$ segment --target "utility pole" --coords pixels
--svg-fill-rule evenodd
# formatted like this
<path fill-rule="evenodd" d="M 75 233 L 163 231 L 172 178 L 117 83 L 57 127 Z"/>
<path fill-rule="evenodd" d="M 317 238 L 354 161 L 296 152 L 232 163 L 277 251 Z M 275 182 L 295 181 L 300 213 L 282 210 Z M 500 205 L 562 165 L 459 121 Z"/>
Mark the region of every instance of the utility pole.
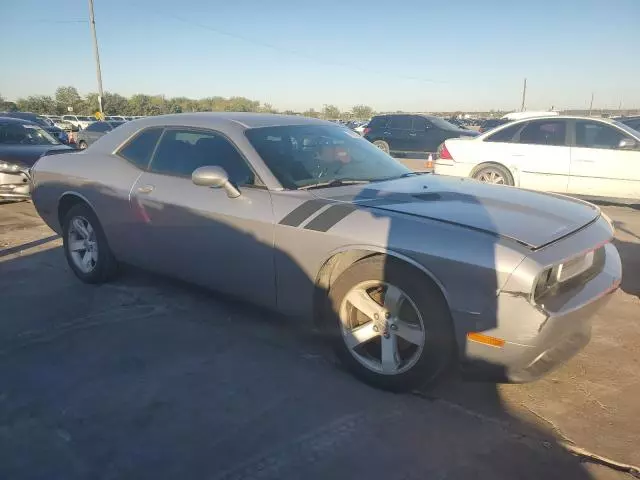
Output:
<path fill-rule="evenodd" d="M 592 92 L 590 103 L 589 110 L 589 116 L 591 116 L 592 112 L 593 103 L 594 97 L 594 93 Z"/>
<path fill-rule="evenodd" d="M 522 111 L 526 110 L 525 109 L 526 91 L 527 87 L 527 80 L 525 77 L 524 82 L 522 96 L 521 112 Z"/>
<path fill-rule="evenodd" d="M 98 96 L 99 110 L 102 115 L 103 113 L 103 92 L 101 72 L 99 53 L 96 33 L 93 0 L 88 0 L 89 5 L 90 23 L 93 39 L 95 60 L 96 62 L 96 71 L 98 86 Z"/>

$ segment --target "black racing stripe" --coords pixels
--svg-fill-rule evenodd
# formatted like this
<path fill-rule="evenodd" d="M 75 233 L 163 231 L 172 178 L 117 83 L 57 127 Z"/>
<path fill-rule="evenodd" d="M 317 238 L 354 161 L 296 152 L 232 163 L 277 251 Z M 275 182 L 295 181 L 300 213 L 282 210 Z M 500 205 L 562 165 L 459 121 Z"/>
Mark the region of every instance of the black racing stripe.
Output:
<path fill-rule="evenodd" d="M 358 208 L 351 204 L 338 204 L 330 207 L 312 220 L 303 228 L 321 232 L 326 232 L 338 222 L 343 219 Z"/>
<path fill-rule="evenodd" d="M 330 203 L 324 200 L 316 199 L 309 200 L 297 207 L 284 217 L 279 223 L 281 225 L 296 227 L 300 225 L 305 220 L 310 216 L 321 208 Z"/>

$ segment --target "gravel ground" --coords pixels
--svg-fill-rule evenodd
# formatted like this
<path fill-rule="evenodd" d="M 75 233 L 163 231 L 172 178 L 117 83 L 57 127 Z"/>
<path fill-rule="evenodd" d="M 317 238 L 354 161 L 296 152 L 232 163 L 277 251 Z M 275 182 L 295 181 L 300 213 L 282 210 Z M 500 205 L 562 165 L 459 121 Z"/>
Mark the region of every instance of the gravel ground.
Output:
<path fill-rule="evenodd" d="M 342 371 L 322 343 L 277 316 L 181 283 L 129 269 L 114 283 L 97 287 L 80 284 L 67 268 L 58 238 L 40 221 L 30 203 L 0 204 L 0 478 L 23 479 L 127 478 L 322 479 L 529 478 L 588 479 L 632 478 L 569 454 L 561 444 L 570 443 L 619 462 L 640 464 L 638 400 L 640 393 L 639 349 L 640 345 L 640 212 L 630 207 L 604 206 L 618 226 L 618 242 L 625 268 L 623 287 L 595 320 L 593 341 L 580 355 L 546 378 L 528 385 L 496 385 L 453 381 L 433 391 L 398 396 L 367 388 Z"/>

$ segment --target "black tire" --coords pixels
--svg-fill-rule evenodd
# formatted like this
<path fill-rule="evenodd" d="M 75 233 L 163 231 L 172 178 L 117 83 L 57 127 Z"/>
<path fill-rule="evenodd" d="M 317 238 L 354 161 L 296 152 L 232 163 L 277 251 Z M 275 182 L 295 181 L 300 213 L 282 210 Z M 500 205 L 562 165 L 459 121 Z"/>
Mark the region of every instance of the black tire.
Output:
<path fill-rule="evenodd" d="M 514 186 L 514 180 L 512 175 L 509 170 L 505 167 L 499 164 L 492 163 L 482 165 L 473 172 L 472 177 L 477 180 L 482 181 L 482 177 L 488 173 L 492 171 L 496 172 L 504 179 L 504 183 L 496 183 L 498 184 L 502 184 L 510 186 Z"/>
<path fill-rule="evenodd" d="M 388 154 L 390 154 L 390 149 L 389 145 L 386 141 L 382 140 L 377 140 L 371 143 L 383 151 Z"/>
<path fill-rule="evenodd" d="M 361 260 L 342 273 L 330 288 L 329 299 L 332 307 L 327 320 L 336 354 L 349 371 L 368 384 L 381 389 L 398 392 L 434 385 L 449 373 L 456 357 L 456 346 L 452 322 L 448 306 L 438 287 L 421 272 L 409 265 L 391 258 L 380 255 Z M 423 319 L 425 334 L 424 345 L 416 362 L 406 371 L 391 375 L 376 372 L 366 367 L 354 357 L 344 340 L 339 312 L 344 297 L 355 286 L 367 280 L 382 281 L 397 286 L 407 294 L 415 305 Z"/>
<path fill-rule="evenodd" d="M 69 209 L 64 218 L 63 223 L 63 246 L 68 264 L 74 273 L 81 281 L 91 284 L 97 284 L 107 282 L 117 274 L 118 264 L 108 244 L 105 234 L 97 217 L 88 205 L 82 203 L 75 205 Z M 89 221 L 95 232 L 95 237 L 98 248 L 97 260 L 94 269 L 87 273 L 80 270 L 74 262 L 71 253 L 69 246 L 69 232 L 72 220 L 77 217 L 81 217 Z"/>
<path fill-rule="evenodd" d="M 87 148 L 88 146 L 86 142 L 81 140 L 81 141 L 78 142 L 78 145 L 79 149 L 83 150 Z"/>

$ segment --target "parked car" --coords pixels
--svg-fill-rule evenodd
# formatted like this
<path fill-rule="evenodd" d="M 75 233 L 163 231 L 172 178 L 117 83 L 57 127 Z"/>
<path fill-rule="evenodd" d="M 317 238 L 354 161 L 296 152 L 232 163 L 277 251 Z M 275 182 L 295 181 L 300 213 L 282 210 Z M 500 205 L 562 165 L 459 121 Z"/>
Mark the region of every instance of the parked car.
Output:
<path fill-rule="evenodd" d="M 640 200 L 640 132 L 614 120 L 585 117 L 556 116 L 547 118 L 531 119 L 514 122 L 491 131 L 470 141 L 447 140 L 440 148 L 435 160 L 435 173 L 439 174 L 473 178 L 485 182 L 512 185 L 529 189 L 566 194 Z"/>
<path fill-rule="evenodd" d="M 313 118 L 221 112 L 158 116 L 123 124 L 82 153 L 41 158 L 33 169 L 33 201 L 44 222 L 61 235 L 70 270 L 82 281 L 95 284 L 113 278 L 119 261 L 171 275 L 310 321 L 327 334 L 341 359 L 355 375 L 378 387 L 400 390 L 439 380 L 456 363 L 479 377 L 522 382 L 538 377 L 567 360 L 589 341 L 591 315 L 620 284 L 621 268 L 610 221 L 593 205 L 552 195 L 414 173 L 348 128 Z"/>
<path fill-rule="evenodd" d="M 69 122 L 62 120 L 61 116 L 49 115 L 43 115 L 42 117 L 50 123 L 66 132 L 73 131 L 78 131 L 77 127 L 75 127 Z"/>
<path fill-rule="evenodd" d="M 639 132 L 640 132 L 640 116 L 630 116 L 628 117 L 618 117 L 613 120 L 615 120 L 626 125 L 631 128 Z"/>
<path fill-rule="evenodd" d="M 364 130 L 364 137 L 386 153 L 394 155 L 408 156 L 418 154 L 422 157 L 431 152 L 435 152 L 437 148 L 445 139 L 462 136 L 467 137 L 477 136 L 477 132 L 462 129 L 438 117 L 415 114 L 390 114 L 374 116 Z"/>
<path fill-rule="evenodd" d="M 480 123 L 479 133 L 483 133 L 510 122 L 510 120 L 503 118 L 499 119 L 486 119 Z"/>
<path fill-rule="evenodd" d="M 99 138 L 111 131 L 125 122 L 120 121 L 98 121 L 100 122 L 95 122 L 76 134 L 76 141 L 78 148 L 85 149 Z"/>
<path fill-rule="evenodd" d="M 67 115 L 63 115 L 61 119 L 70 123 L 76 127 L 80 130 L 88 127 L 91 123 L 97 122 L 95 118 L 87 116 Z"/>
<path fill-rule="evenodd" d="M 28 199 L 30 191 L 29 170 L 38 159 L 47 152 L 55 150 L 70 151 L 70 147 L 64 145 L 37 124 L 29 121 L 16 118 L 0 117 L 0 200 L 15 200 Z"/>
<path fill-rule="evenodd" d="M 461 129 L 467 129 L 467 127 L 466 123 L 462 120 L 453 117 L 445 119 L 447 122 L 452 124 Z"/>
<path fill-rule="evenodd" d="M 42 128 L 55 137 L 62 143 L 67 144 L 69 143 L 69 136 L 65 131 L 55 125 L 49 120 L 42 116 L 29 112 L 0 112 L 0 117 L 11 118 L 16 118 L 29 121 L 37 124 Z"/>
<path fill-rule="evenodd" d="M 107 116 L 106 115 L 105 120 L 110 121 L 115 121 L 122 122 L 127 121 L 130 119 L 127 117 L 116 115 L 112 116 Z"/>

